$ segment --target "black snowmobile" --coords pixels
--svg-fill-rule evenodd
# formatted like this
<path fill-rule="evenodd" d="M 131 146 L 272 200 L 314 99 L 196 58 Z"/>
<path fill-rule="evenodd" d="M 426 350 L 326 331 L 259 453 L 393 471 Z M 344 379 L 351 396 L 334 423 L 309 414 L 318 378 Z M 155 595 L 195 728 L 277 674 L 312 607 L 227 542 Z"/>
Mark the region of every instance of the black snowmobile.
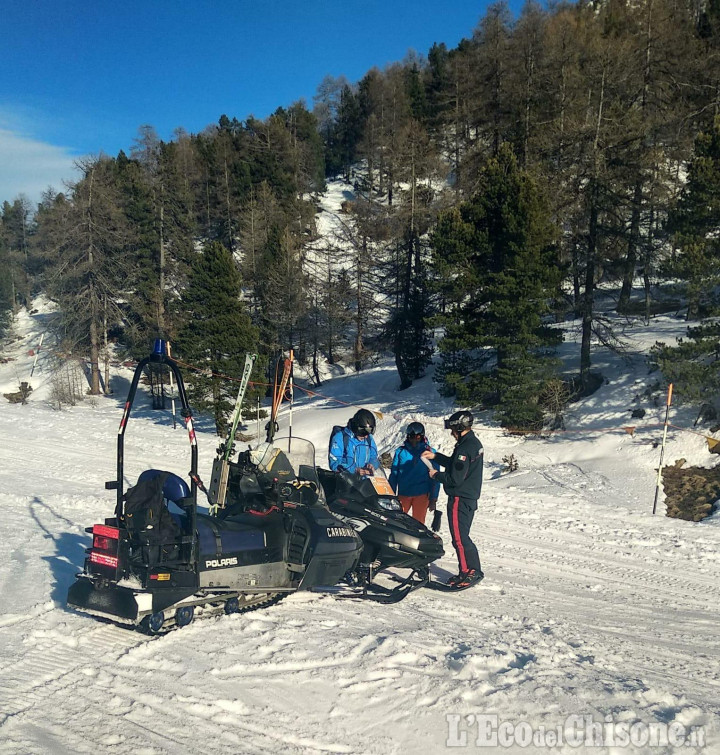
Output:
<path fill-rule="evenodd" d="M 106 488 L 117 490 L 115 515 L 86 530 L 93 535 L 82 572 L 68 591 L 68 606 L 121 623 L 136 625 L 153 634 L 173 625 L 184 626 L 193 620 L 195 606 L 216 606 L 230 613 L 269 605 L 290 592 L 334 584 L 355 569 L 364 544 L 354 530 L 328 511 L 314 464 L 314 446 L 295 438 L 288 454 L 270 442 L 253 452 L 241 453 L 238 462 L 228 464 L 226 506 L 211 516 L 197 512 L 197 489 L 205 490 L 197 472 L 197 442 L 181 373 L 175 361 L 168 357 L 164 342 L 159 341 L 152 355 L 137 365 L 118 432 L 116 480 L 106 483 Z M 174 375 L 190 440 L 191 456 L 190 485 L 173 473 L 157 470 L 145 470 L 135 486 L 123 493 L 124 465 L 124 435 L 141 375 L 148 364 L 166 365 Z"/>
<path fill-rule="evenodd" d="M 444 555 L 442 538 L 404 512 L 381 468 L 372 475 L 360 476 L 343 471 L 334 472 L 318 468 L 318 475 L 330 510 L 336 517 L 355 529 L 363 540 L 363 551 L 358 565 L 349 579 L 361 588 L 364 595 L 380 602 L 397 602 L 413 591 L 429 583 L 429 564 Z M 410 574 L 391 590 L 373 582 L 377 573 L 391 567 L 410 569 Z"/>

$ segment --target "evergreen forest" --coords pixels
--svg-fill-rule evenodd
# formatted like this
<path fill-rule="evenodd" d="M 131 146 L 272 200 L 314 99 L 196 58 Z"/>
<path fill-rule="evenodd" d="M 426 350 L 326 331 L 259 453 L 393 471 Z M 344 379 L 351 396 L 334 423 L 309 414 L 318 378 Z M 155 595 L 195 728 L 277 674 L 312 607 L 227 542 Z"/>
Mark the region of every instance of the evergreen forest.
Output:
<path fill-rule="evenodd" d="M 720 393 L 720 40 L 720 0 L 606 0 L 544 7 L 529 1 L 515 19 L 504 2 L 494 4 L 454 50 L 439 41 L 424 55 L 410 52 L 402 62 L 370 70 L 357 82 L 329 75 L 320 83 L 312 105 L 300 100 L 263 120 L 227 114 L 197 135 L 178 128 L 170 141 L 161 141 L 152 125 L 142 125 L 126 152 L 82 158 L 78 180 L 59 192 L 48 189 L 36 207 L 22 195 L 4 200 L 0 213 L 0 335 L 6 332 L 14 313 L 41 293 L 57 304 L 57 352 L 82 356 L 89 366 L 91 394 L 105 391 L 108 360 L 143 357 L 156 336 L 169 340 L 177 357 L 204 370 L 188 376 L 195 405 L 212 410 L 220 433 L 235 389 L 212 374 L 239 375 L 246 350 L 259 353 L 258 374 L 290 349 L 319 385 L 323 364 L 341 362 L 361 371 L 381 354 L 393 354 L 401 390 L 423 376 L 437 347 L 436 379 L 441 392 L 467 407 L 492 409 L 503 427 L 539 429 L 555 403 L 592 392 L 599 378 L 591 362 L 591 343 L 618 344 L 607 310 L 608 299 L 618 315 L 648 319 L 661 312 L 686 314 L 689 334 L 676 348 L 658 344 L 651 357 L 684 401 L 701 402 Z M 319 199 L 329 180 L 338 176 L 353 188 L 331 235 L 318 228 Z M 554 352 L 560 336 L 555 324 L 572 318 L 582 330 L 578 375 L 561 374 Z"/>

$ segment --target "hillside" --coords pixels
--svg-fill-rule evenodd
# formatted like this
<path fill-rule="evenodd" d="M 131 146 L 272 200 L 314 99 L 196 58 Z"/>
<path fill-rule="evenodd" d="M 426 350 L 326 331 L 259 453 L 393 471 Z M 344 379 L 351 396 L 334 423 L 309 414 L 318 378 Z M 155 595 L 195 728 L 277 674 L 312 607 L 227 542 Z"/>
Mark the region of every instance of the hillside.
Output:
<path fill-rule="evenodd" d="M 498 714 L 501 719 L 555 729 L 574 713 L 602 721 L 701 725 L 709 742 L 718 741 L 720 658 L 718 643 L 718 515 L 698 525 L 651 514 L 662 410 L 644 402 L 647 413 L 633 436 L 622 431 L 639 394 L 651 383 L 642 355 L 651 342 L 683 332 L 682 321 L 657 317 L 648 329 L 635 324 L 627 334 L 634 350 L 627 363 L 598 350 L 593 359 L 609 381 L 566 416 L 567 432 L 545 440 L 506 436 L 483 417 L 476 428 L 486 448 L 486 483 L 473 530 L 487 576 L 480 587 L 455 596 L 419 591 L 397 606 L 383 606 L 314 595 L 293 595 L 271 609 L 245 615 L 202 617 L 191 626 L 154 640 L 71 612 L 63 605 L 68 586 L 82 564 L 87 526 L 110 512 L 113 498 L 102 486 L 114 473 L 114 442 L 130 371 L 119 367 L 112 374 L 113 395 L 57 412 L 47 404 L 47 374 L 40 368 L 27 406 L 0 403 L 0 509 L 4 514 L 0 551 L 0 750 L 4 753 L 147 753 L 328 752 L 361 753 L 440 752 L 461 731 L 473 742 L 478 728 L 451 716 Z M 314 441 L 322 464 L 331 426 L 344 423 L 353 410 L 332 399 L 383 411 L 376 436 L 381 451 L 394 448 L 410 418 L 425 421 L 431 441 L 448 451 L 451 443 L 440 423 L 450 407 L 439 399 L 429 376 L 397 394 L 397 373 L 388 361 L 362 373 L 335 378 L 323 385 L 324 398 L 299 398 L 293 413 L 293 433 Z M 141 404 L 128 429 L 126 447 L 128 480 L 150 465 L 186 473 L 188 450 L 184 430 L 173 430 L 169 415 Z M 5 353 L 15 359 L 0 366 L 0 385 L 7 391 L 29 372 L 45 314 L 18 317 L 17 340 Z M 712 464 L 702 437 L 671 431 L 665 460 Z M 217 438 L 200 421 L 200 471 L 207 477 Z M 440 578 L 456 570 L 446 526 L 442 525 L 448 553 L 432 570 Z M 516 473 L 502 472 L 509 453 L 519 461 Z M 672 412 L 675 424 L 689 426 L 690 418 Z"/>

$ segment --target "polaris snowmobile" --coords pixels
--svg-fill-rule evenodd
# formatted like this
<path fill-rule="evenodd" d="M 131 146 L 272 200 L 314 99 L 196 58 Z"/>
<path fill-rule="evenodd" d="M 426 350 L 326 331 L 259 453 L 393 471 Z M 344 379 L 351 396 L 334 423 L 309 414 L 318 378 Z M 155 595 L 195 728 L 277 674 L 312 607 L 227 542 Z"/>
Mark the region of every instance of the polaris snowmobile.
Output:
<path fill-rule="evenodd" d="M 362 588 L 363 595 L 379 602 L 393 603 L 403 599 L 411 592 L 428 584 L 430 564 L 444 555 L 442 539 L 410 515 L 404 513 L 382 469 L 375 470 L 372 475 L 360 476 L 343 471 L 333 472 L 318 468 L 318 475 L 330 510 L 336 517 L 355 529 L 363 540 L 363 551 L 357 567 L 349 576 L 349 582 Z M 410 574 L 391 590 L 373 582 L 377 573 L 392 567 L 410 570 Z"/>
<path fill-rule="evenodd" d="M 213 516 L 198 512 L 197 488 L 206 492 L 197 472 L 198 452 L 191 411 L 177 363 L 168 356 L 164 342 L 157 341 L 153 354 L 137 364 L 118 431 L 116 479 L 106 483 L 106 488 L 118 491 L 114 516 L 85 530 L 93 534 L 83 570 L 69 590 L 67 603 L 76 609 L 117 622 L 135 625 L 151 634 L 191 623 L 196 607 L 211 606 L 229 613 L 267 606 L 291 592 L 335 584 L 357 565 L 364 544 L 355 530 L 331 514 L 326 505 L 314 464 L 313 444 L 295 438 L 288 454 L 271 443 L 241 455 L 237 463 L 229 462 L 226 480 L 226 505 Z M 148 364 L 166 365 L 175 379 L 191 446 L 190 484 L 171 472 L 146 469 L 133 487 L 124 492 L 124 436 L 141 375 Z"/>

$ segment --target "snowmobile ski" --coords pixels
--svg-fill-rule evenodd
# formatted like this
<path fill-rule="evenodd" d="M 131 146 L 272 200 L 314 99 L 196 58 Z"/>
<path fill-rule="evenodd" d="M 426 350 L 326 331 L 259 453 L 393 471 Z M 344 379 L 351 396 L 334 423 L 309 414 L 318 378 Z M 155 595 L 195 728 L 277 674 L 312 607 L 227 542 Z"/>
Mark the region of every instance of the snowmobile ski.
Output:
<path fill-rule="evenodd" d="M 384 604 L 393 604 L 399 602 L 416 590 L 426 586 L 429 576 L 426 569 L 413 570 L 406 578 L 393 575 L 392 579 L 400 583 L 393 588 L 389 588 L 367 579 L 356 585 L 338 586 L 331 588 L 315 588 L 315 591 L 329 593 L 338 598 L 345 599 L 367 600 Z"/>
<path fill-rule="evenodd" d="M 481 583 L 485 575 L 468 584 L 458 587 L 452 585 L 444 582 L 429 580 L 425 586 L 429 589 L 444 592 L 458 592 L 469 589 Z"/>

